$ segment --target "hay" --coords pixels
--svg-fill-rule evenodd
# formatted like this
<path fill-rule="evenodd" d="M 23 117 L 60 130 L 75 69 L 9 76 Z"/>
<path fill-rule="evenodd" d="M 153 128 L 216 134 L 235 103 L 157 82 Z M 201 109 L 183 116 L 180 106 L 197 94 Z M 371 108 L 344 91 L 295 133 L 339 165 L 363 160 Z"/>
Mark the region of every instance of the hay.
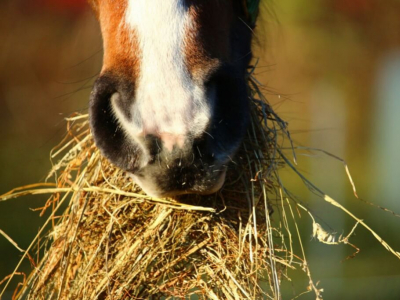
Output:
<path fill-rule="evenodd" d="M 54 183 L 37 184 L 14 190 L 0 197 L 2 201 L 30 194 L 52 194 L 41 211 L 51 210 L 51 214 L 21 259 L 28 257 L 34 267 L 32 273 L 21 282 L 15 293 L 15 299 L 170 299 L 174 298 L 213 299 L 281 299 L 280 285 L 283 279 L 288 278 L 287 269 L 300 269 L 309 277 L 309 284 L 304 293 L 313 291 L 317 299 L 322 299 L 321 290 L 313 282 L 304 253 L 292 206 L 295 205 L 309 213 L 313 223 L 314 236 L 320 241 L 328 244 L 349 243 L 349 238 L 358 224 L 368 227 L 353 215 L 357 222 L 348 236 L 337 239 L 323 229 L 305 207 L 294 201 L 290 201 L 279 179 L 278 170 L 282 165 L 290 165 L 306 183 L 334 206 L 341 207 L 338 203 L 315 187 L 295 169 L 283 152 L 281 145 L 284 139 L 291 141 L 286 125 L 274 112 L 264 99 L 255 80 L 249 74 L 249 86 L 252 97 L 252 119 L 245 141 L 230 165 L 225 185 L 221 191 L 211 196 L 186 195 L 175 199 L 160 199 L 147 197 L 123 171 L 116 168 L 103 158 L 95 146 L 89 129 L 87 115 L 76 115 L 67 119 L 67 137 L 52 151 L 51 158 L 58 159 L 47 179 L 54 178 Z M 6 283 L 0 296 L 4 293 L 13 276 L 19 274 L 19 264 L 12 275 L 5 278 Z M 301 247 L 302 254 L 296 255 L 293 250 L 294 239 Z M 297 235 L 295 240 L 289 223 L 294 224 Z M 381 240 L 382 244 L 395 255 L 400 255 Z M 272 221 L 274 210 L 279 210 L 279 217 Z M 36 251 L 36 260 L 28 253 Z M 371 231 L 377 239 L 381 238 Z"/>
<path fill-rule="evenodd" d="M 2 199 L 15 197 L 30 193 L 54 193 L 43 208 L 53 207 L 52 215 L 46 223 L 54 223 L 46 239 L 49 246 L 41 260 L 18 293 L 18 299 L 144 299 L 166 297 L 188 297 L 195 294 L 204 299 L 257 299 L 261 297 L 277 298 L 280 293 L 279 289 L 282 273 L 289 265 L 285 256 L 290 254 L 281 248 L 282 258 L 274 250 L 270 216 L 278 187 L 275 171 L 282 162 L 276 153 L 278 135 L 286 130 L 286 124 L 275 115 L 269 105 L 259 99 L 253 98 L 252 121 L 246 140 L 231 164 L 223 191 L 211 196 L 186 195 L 176 199 L 158 199 L 147 197 L 124 172 L 116 168 L 103 158 L 95 146 L 89 130 L 87 115 L 77 115 L 68 119 L 68 135 L 52 153 L 52 158 L 62 157 L 53 168 L 48 178 L 55 178 L 55 187 L 41 186 L 34 190 L 12 191 Z M 67 201 L 68 206 L 60 217 L 56 217 L 58 209 Z M 40 243 L 44 248 L 46 244 L 38 237 L 34 244 Z M 255 81 L 249 80 L 255 87 Z"/>

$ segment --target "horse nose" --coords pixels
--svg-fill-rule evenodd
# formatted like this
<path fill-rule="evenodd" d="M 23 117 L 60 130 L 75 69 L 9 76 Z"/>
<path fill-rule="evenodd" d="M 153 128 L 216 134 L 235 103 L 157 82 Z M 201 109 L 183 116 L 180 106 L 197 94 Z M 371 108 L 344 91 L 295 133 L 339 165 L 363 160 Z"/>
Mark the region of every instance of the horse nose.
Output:
<path fill-rule="evenodd" d="M 190 97 L 176 98 L 174 102 L 162 100 L 159 98 L 142 96 L 133 90 L 132 84 L 112 75 L 102 75 L 96 82 L 92 93 L 89 108 L 91 129 L 94 139 L 102 154 L 114 164 L 132 175 L 135 181 L 147 194 L 155 196 L 171 196 L 186 193 L 210 193 L 219 189 L 223 183 L 228 155 L 233 152 L 230 141 L 227 137 L 231 128 L 224 126 L 230 122 L 215 121 L 212 105 L 202 105 L 196 97 Z M 218 114 L 218 120 L 224 119 Z M 210 95 L 209 101 L 214 100 Z"/>

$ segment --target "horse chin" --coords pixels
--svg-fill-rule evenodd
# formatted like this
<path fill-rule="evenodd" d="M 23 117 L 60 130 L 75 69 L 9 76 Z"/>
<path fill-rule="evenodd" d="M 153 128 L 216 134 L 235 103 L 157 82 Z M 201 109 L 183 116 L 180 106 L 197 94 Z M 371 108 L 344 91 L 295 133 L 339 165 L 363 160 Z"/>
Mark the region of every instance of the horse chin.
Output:
<path fill-rule="evenodd" d="M 188 194 L 209 195 L 218 192 L 222 187 L 225 182 L 226 174 L 226 169 L 221 172 L 221 173 L 212 186 L 205 187 L 201 185 L 194 185 L 191 189 L 186 189 L 170 191 L 164 191 L 160 190 L 158 186 L 157 186 L 152 182 L 147 182 L 143 181 L 140 177 L 130 172 L 129 175 L 137 185 L 139 185 L 142 190 L 150 197 L 158 198 L 171 197 Z"/>

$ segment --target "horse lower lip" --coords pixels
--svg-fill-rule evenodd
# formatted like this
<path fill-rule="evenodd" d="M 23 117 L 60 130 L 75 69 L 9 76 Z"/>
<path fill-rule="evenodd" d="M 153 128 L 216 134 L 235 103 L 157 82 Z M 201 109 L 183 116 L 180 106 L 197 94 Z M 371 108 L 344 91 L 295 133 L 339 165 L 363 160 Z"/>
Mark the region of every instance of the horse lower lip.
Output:
<path fill-rule="evenodd" d="M 203 194 L 205 195 L 214 193 L 221 189 L 225 181 L 226 173 L 226 169 L 224 169 L 224 170 L 221 174 L 219 178 L 213 188 L 208 191 L 206 191 L 198 194 Z"/>

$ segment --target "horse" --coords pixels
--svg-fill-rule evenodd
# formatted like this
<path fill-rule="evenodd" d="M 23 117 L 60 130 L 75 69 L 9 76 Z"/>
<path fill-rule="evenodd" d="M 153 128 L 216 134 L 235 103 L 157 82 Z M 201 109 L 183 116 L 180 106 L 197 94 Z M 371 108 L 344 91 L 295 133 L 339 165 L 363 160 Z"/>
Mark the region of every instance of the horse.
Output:
<path fill-rule="evenodd" d="M 99 76 L 94 84 L 89 103 L 90 126 L 96 145 L 104 156 L 116 166 L 126 171 L 147 194 L 153 197 L 170 197 L 182 194 L 210 194 L 218 191 L 223 186 L 228 165 L 243 140 L 249 120 L 250 112 L 246 79 L 247 69 L 252 57 L 251 47 L 256 13 L 250 13 L 249 4 L 259 1 L 227 0 L 89 0 L 99 22 L 103 41 L 103 65 Z"/>

